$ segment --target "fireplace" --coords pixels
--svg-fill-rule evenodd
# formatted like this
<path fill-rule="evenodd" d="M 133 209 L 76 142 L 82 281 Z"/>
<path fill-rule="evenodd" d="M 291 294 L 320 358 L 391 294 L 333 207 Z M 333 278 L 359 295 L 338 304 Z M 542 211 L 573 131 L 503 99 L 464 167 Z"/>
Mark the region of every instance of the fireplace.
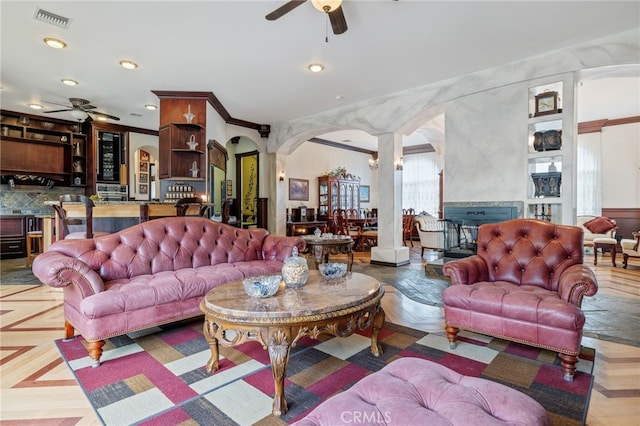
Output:
<path fill-rule="evenodd" d="M 524 202 L 469 202 L 467 203 L 445 203 L 444 207 L 445 231 L 445 244 L 444 257 L 459 258 L 470 256 L 477 252 L 477 232 L 480 225 L 488 223 L 496 223 L 516 218 L 523 217 Z"/>

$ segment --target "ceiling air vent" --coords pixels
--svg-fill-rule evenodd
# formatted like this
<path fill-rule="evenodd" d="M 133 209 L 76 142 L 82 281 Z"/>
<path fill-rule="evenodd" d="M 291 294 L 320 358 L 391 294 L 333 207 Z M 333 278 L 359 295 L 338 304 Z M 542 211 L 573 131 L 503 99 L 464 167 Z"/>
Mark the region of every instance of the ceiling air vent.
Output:
<path fill-rule="evenodd" d="M 61 16 L 44 10 L 40 8 L 37 8 L 34 15 L 35 19 L 58 27 L 66 29 L 70 26 L 72 19 Z"/>

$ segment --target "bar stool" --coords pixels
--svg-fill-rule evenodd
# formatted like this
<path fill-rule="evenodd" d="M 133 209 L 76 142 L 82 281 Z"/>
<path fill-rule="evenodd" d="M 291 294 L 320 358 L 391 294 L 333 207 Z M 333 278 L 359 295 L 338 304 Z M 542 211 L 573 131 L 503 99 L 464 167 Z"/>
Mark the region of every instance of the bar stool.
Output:
<path fill-rule="evenodd" d="M 43 247 L 43 231 L 28 231 L 26 238 L 26 243 L 27 259 L 26 266 L 29 267 L 32 261 L 37 255 L 42 253 Z M 37 247 L 37 251 L 32 252 L 33 248 L 33 241 L 36 240 Z"/>

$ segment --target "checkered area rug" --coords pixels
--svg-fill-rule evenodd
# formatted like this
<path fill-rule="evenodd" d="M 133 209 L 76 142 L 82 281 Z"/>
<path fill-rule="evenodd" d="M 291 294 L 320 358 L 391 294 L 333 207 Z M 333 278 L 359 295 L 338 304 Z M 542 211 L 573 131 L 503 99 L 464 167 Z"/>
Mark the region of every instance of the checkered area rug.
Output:
<path fill-rule="evenodd" d="M 86 342 L 80 337 L 68 342 L 56 341 L 59 350 L 102 421 L 108 425 L 140 424 L 146 425 L 193 424 L 229 425 L 283 425 L 301 419 L 316 406 L 332 395 L 347 389 L 360 379 L 400 357 L 418 357 L 434 361 L 466 375 L 480 377 L 507 385 L 531 396 L 545 407 L 555 425 L 579 425 L 584 423 L 593 381 L 592 372 L 595 353 L 593 349 L 583 348 L 574 382 L 565 382 L 556 355 L 550 352 L 476 334 L 461 332 L 458 347 L 451 351 L 445 335 L 427 333 L 387 323 L 379 335 L 384 353 L 379 359 L 370 354 L 370 331 L 356 333 L 346 338 L 326 336 L 319 339 L 303 339 L 291 352 L 284 392 L 290 410 L 280 418 L 272 415 L 273 380 L 268 353 L 257 343 L 251 342 L 232 348 L 220 346 L 220 369 L 211 375 L 204 368 L 210 356 L 210 350 L 201 332 L 202 324 L 200 320 L 147 330 L 143 333 L 117 337 L 106 341 L 101 367 L 93 368 L 84 346 Z"/>

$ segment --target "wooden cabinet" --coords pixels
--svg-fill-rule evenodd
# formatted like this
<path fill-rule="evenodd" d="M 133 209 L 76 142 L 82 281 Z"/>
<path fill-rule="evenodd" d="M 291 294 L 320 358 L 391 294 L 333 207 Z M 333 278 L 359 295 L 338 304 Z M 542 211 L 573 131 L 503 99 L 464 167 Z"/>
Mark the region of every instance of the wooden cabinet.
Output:
<path fill-rule="evenodd" d="M 334 210 L 339 209 L 354 209 L 359 210 L 360 207 L 359 196 L 360 179 L 352 175 L 348 174 L 339 176 L 322 176 L 318 178 L 319 190 L 318 215 L 318 219 L 324 221 L 328 219 Z"/>
<path fill-rule="evenodd" d="M 0 218 L 0 257 L 7 258 L 17 258 L 26 256 L 26 234 L 30 231 L 42 230 L 41 220 L 31 216 L 5 216 Z"/>
<path fill-rule="evenodd" d="M 205 153 L 206 147 L 206 139 L 205 127 L 199 124 L 185 123 L 171 123 L 160 127 L 159 132 L 159 173 L 161 179 L 169 179 L 194 180 L 203 181 L 206 174 L 206 157 Z"/>
<path fill-rule="evenodd" d="M 58 120 L 19 114 L 8 111 L 2 111 L 2 120 L 0 124 L 2 136 L 1 140 L 0 173 L 4 175 L 29 175 L 53 180 L 64 186 L 86 186 L 86 135 L 81 132 L 81 126 L 68 122 Z"/>

